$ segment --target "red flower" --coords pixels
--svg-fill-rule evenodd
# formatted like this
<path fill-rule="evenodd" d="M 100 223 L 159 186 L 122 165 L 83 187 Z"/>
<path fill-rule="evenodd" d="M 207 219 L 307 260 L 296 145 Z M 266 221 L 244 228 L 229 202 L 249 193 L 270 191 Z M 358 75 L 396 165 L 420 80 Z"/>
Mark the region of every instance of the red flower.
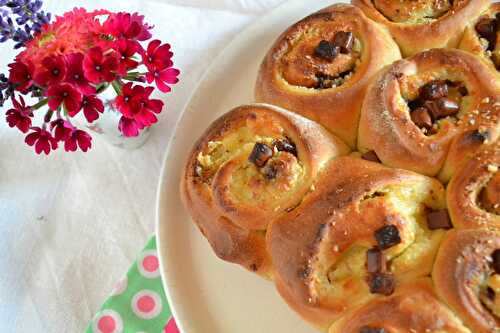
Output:
<path fill-rule="evenodd" d="M 56 141 L 64 141 L 72 134 L 74 127 L 69 122 L 62 119 L 58 119 L 51 122 L 51 129 L 54 133 L 54 137 Z"/>
<path fill-rule="evenodd" d="M 12 97 L 12 103 L 14 107 L 6 112 L 6 119 L 10 127 L 16 127 L 24 133 L 28 132 L 28 131 L 31 126 L 31 117 L 33 117 L 32 111 L 30 107 L 25 105 L 25 102 L 22 96 L 20 96 L 20 102 L 16 101 L 14 97 Z"/>
<path fill-rule="evenodd" d="M 51 150 L 54 150 L 58 148 L 57 142 L 48 131 L 39 127 L 32 128 L 33 132 L 27 135 L 25 139 L 26 143 L 31 146 L 35 145 L 35 152 L 40 155 L 43 151 L 47 156 Z"/>
<path fill-rule="evenodd" d="M 114 49 L 118 54 L 119 61 L 118 68 L 118 73 L 124 77 L 128 71 L 137 67 L 138 67 L 139 63 L 131 58 L 138 51 L 139 47 L 137 42 L 132 41 L 124 39 L 119 39 L 121 40 L 116 41 L 114 45 Z"/>
<path fill-rule="evenodd" d="M 151 35 L 149 31 L 152 27 L 147 24 L 143 22 L 145 16 L 141 16 L 136 13 L 132 14 L 123 12 L 118 13 L 110 14 L 107 20 L 104 22 L 103 27 L 106 32 L 116 38 L 135 39 L 142 41 L 150 39 Z"/>
<path fill-rule="evenodd" d="M 81 53 L 74 53 L 70 54 L 66 57 L 67 65 L 66 82 L 70 83 L 77 87 L 83 94 L 88 95 L 95 94 L 96 90 L 93 86 L 90 85 L 88 81 L 85 77 L 83 70 L 83 63 L 84 55 Z"/>
<path fill-rule="evenodd" d="M 163 101 L 149 98 L 154 89 L 151 87 L 144 87 L 137 85 L 133 87 L 132 83 L 128 83 L 122 87 L 122 94 L 116 98 L 116 103 L 119 110 L 123 116 L 120 121 L 119 128 L 125 136 L 138 136 L 138 131 L 146 126 L 149 126 L 157 122 L 156 114 L 160 113 L 163 107 Z"/>
<path fill-rule="evenodd" d="M 151 71 L 146 74 L 146 78 L 148 83 L 152 83 L 154 81 L 159 90 L 165 93 L 171 92 L 171 87 L 167 84 L 175 84 L 180 80 L 176 77 L 181 73 L 178 69 L 172 68 L 168 68 L 163 70 L 157 70 Z"/>
<path fill-rule="evenodd" d="M 56 110 L 63 104 L 69 114 L 76 114 L 81 108 L 82 98 L 82 94 L 72 85 L 68 83 L 60 83 L 49 87 L 46 93 L 47 97 L 49 97 L 48 105 L 52 110 Z"/>
<path fill-rule="evenodd" d="M 104 56 L 101 47 L 93 47 L 85 56 L 83 62 L 83 67 L 85 76 L 90 82 L 98 84 L 104 81 L 109 82 L 113 81 L 115 78 L 115 73 L 118 67 L 118 62 L 115 56 L 110 55 Z"/>
<path fill-rule="evenodd" d="M 165 44 L 161 45 L 161 40 L 152 40 L 148 45 L 147 51 L 142 53 L 142 58 L 144 63 L 149 71 L 160 70 L 173 66 L 171 59 L 173 54 L 170 50 L 170 44 Z"/>
<path fill-rule="evenodd" d="M 66 72 L 66 64 L 64 58 L 61 56 L 50 56 L 43 59 L 42 64 L 44 68 L 41 72 L 37 73 L 34 80 L 37 84 L 41 86 L 45 86 L 61 82 L 65 78 Z"/>
<path fill-rule="evenodd" d="M 127 118 L 123 116 L 122 116 L 119 122 L 119 128 L 120 132 L 122 132 L 125 137 L 135 137 L 139 135 L 139 131 L 145 127 L 141 126 L 138 122 L 133 119 Z"/>
<path fill-rule="evenodd" d="M 82 106 L 84 115 L 86 119 L 90 124 L 94 121 L 99 118 L 99 113 L 103 113 L 104 111 L 104 105 L 102 101 L 98 98 L 95 96 L 85 96 L 83 97 Z M 70 116 L 73 116 L 77 113 L 73 114 L 69 113 Z"/>
<path fill-rule="evenodd" d="M 16 90 L 21 91 L 25 91 L 32 86 L 33 82 L 33 74 L 35 70 L 34 65 L 30 62 L 25 63 L 18 61 L 8 65 L 9 69 L 9 81 L 16 85 Z"/>
<path fill-rule="evenodd" d="M 84 152 L 86 152 L 91 148 L 91 144 L 92 138 L 88 133 L 82 130 L 74 129 L 69 137 L 65 140 L 65 144 L 64 147 L 66 152 L 72 151 L 72 152 L 76 151 L 78 147 Z"/>

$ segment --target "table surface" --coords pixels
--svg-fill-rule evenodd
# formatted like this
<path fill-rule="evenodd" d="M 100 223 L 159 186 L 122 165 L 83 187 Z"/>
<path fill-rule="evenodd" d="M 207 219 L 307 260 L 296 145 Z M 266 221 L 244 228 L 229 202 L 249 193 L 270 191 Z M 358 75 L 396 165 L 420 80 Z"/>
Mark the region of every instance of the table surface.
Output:
<path fill-rule="evenodd" d="M 166 147 L 173 133 L 175 124 L 184 105 L 209 64 L 232 38 L 254 20 L 286 0 L 109 0 L 105 2 L 94 0 L 45 0 L 45 8 L 50 12 L 60 14 L 76 6 L 97 10 L 104 2 L 109 10 L 137 11 L 145 15 L 148 22 L 155 25 L 153 36 L 172 45 L 175 65 L 182 70 L 181 81 L 168 96 L 163 97 L 167 108 L 161 115 L 146 145 L 136 150 L 125 150 L 111 146 L 98 137 L 94 138 L 92 151 L 85 153 L 66 153 L 61 149 L 48 156 L 36 156 L 32 148 L 23 144 L 24 136 L 7 126 L 4 120 L 0 120 L 0 251 L 0 332 L 82 332 L 92 316 L 98 309 L 114 285 L 125 272 L 154 230 L 156 188 Z M 16 53 L 10 49 L 11 44 L 0 44 L 0 71 L 4 71 Z M 0 109 L 2 118 L 7 108 Z"/>

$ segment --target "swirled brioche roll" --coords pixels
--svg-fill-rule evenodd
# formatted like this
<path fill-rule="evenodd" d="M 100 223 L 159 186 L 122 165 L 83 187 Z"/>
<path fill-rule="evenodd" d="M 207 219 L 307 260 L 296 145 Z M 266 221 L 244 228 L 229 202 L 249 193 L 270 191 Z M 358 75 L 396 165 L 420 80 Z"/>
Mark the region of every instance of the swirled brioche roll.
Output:
<path fill-rule="evenodd" d="M 293 25 L 280 36 L 266 56 L 260 68 L 255 90 L 256 100 L 281 106 L 318 122 L 353 147 L 356 142 L 357 128 L 362 100 L 371 77 L 384 66 L 400 58 L 399 49 L 388 34 L 370 20 L 356 7 L 340 3 L 327 8 L 308 17 Z"/>
<path fill-rule="evenodd" d="M 473 21 L 467 28 L 460 43 L 459 48 L 473 53 L 486 61 L 490 66 L 494 67 L 497 71 L 500 70 L 500 43 L 498 32 L 500 28 L 500 3 L 492 3 L 487 11 L 483 13 L 480 17 Z"/>
<path fill-rule="evenodd" d="M 454 230 L 449 232 L 444 239 L 438 254 L 432 275 L 437 294 L 461 317 L 466 325 L 475 333 L 500 333 L 500 235 L 498 231 L 488 231 L 484 229 L 476 229 L 474 230 Z"/>
<path fill-rule="evenodd" d="M 459 50 L 433 49 L 395 63 L 381 72 L 371 85 L 364 101 L 360 120 L 358 145 L 360 152 L 373 151 L 384 164 L 391 166 L 415 171 L 430 176 L 435 176 L 443 167 L 452 141 L 457 135 L 470 130 L 479 130 L 485 132 L 492 128 L 498 128 L 500 108 L 500 82 L 491 70 L 475 56 Z"/>
<path fill-rule="evenodd" d="M 286 211 L 298 205 L 314 184 L 319 174 L 332 159 L 348 152 L 347 146 L 320 126 L 300 116 L 274 106 L 255 104 L 236 108 L 215 121 L 198 141 L 190 154 L 185 168 L 181 186 L 183 200 L 193 219 L 210 243 L 216 254 L 222 259 L 239 264 L 262 275 L 271 275 L 271 270 L 268 255 L 265 248 L 265 233 L 269 224 Z"/>
<path fill-rule="evenodd" d="M 404 56 L 410 56 L 427 49 L 436 48 L 448 48 L 457 47 L 467 25 L 475 20 L 490 4 L 489 0 L 388 0 L 352 0 L 353 4 L 360 7 L 368 17 L 386 27 L 390 32 L 400 47 Z"/>
<path fill-rule="evenodd" d="M 431 279 L 424 278 L 402 286 L 390 297 L 379 297 L 347 314 L 333 324 L 328 333 L 408 333 L 412 332 L 433 333 L 472 333 L 462 323 L 453 312 L 440 302 L 434 292 Z"/>
<path fill-rule="evenodd" d="M 407 171 L 388 168 L 376 163 L 349 156 L 339 158 L 332 162 L 312 195 L 307 198 L 300 207 L 288 213 L 273 223 L 268 234 L 268 247 L 275 270 L 275 280 L 278 290 L 291 307 L 312 324 L 324 329 L 346 311 L 377 295 L 391 295 L 401 283 L 430 274 L 434 257 L 445 229 L 450 227 L 445 209 L 445 193 L 441 184 L 436 180 Z"/>
<path fill-rule="evenodd" d="M 500 229 L 500 141 L 494 143 L 489 145 L 485 145 L 468 161 L 463 166 L 453 177 L 450 182 L 447 189 L 447 199 L 448 205 L 454 226 L 458 228 L 474 228 L 483 227 Z"/>

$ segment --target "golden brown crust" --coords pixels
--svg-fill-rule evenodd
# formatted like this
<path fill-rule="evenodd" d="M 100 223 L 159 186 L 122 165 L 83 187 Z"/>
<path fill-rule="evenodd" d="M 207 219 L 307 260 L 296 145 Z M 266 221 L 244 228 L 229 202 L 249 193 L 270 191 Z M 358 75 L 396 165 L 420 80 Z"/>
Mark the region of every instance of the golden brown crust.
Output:
<path fill-rule="evenodd" d="M 370 87 L 364 100 L 359 129 L 358 147 L 361 151 L 374 150 L 384 163 L 390 166 L 411 170 L 434 177 L 443 168 L 453 137 L 468 130 L 493 128 L 497 130 L 499 125 L 500 99 L 500 83 L 492 72 L 476 57 L 458 50 L 434 49 L 417 54 L 411 58 L 398 61 L 379 74 Z M 449 80 L 464 84 L 468 93 L 461 99 L 460 110 L 456 117 L 449 117 L 439 120 L 437 133 L 430 135 L 423 132 L 411 119 L 408 101 L 414 99 L 421 87 L 433 80 Z"/>
<path fill-rule="evenodd" d="M 328 333 L 360 333 L 363 327 L 383 329 L 388 333 L 428 332 L 429 333 L 437 332 L 456 333 L 471 333 L 452 312 L 438 300 L 431 282 L 429 278 L 424 278 L 404 285 L 397 290 L 395 294 L 389 297 L 378 297 L 342 317 L 339 321 L 335 322 L 330 329 Z"/>
<path fill-rule="evenodd" d="M 496 231 L 479 230 L 453 230 L 448 233 L 442 243 L 434 266 L 433 277 L 436 291 L 440 298 L 450 306 L 463 320 L 466 325 L 475 333 L 491 333 L 500 331 L 500 318 L 495 316 L 485 307 L 482 294 L 488 293 L 485 291 L 488 277 L 494 273 L 490 265 L 492 255 L 495 250 L 500 249 L 500 234 Z"/>
<path fill-rule="evenodd" d="M 437 210 L 445 208 L 444 189 L 438 181 L 407 171 L 387 168 L 379 164 L 352 157 L 340 157 L 331 163 L 325 172 L 321 182 L 301 206 L 285 215 L 272 224 L 267 237 L 268 247 L 275 270 L 275 281 L 278 289 L 289 305 L 307 320 L 319 327 L 326 328 L 345 311 L 372 297 L 366 280 L 368 276 L 365 266 L 366 251 L 377 244 L 374 233 L 388 224 L 396 227 L 402 240 L 400 244 L 383 251 L 389 263 L 389 272 L 394 275 L 396 284 L 429 274 L 440 239 L 443 234 L 442 230 L 431 231 L 427 227 L 425 216 L 428 209 Z"/>
<path fill-rule="evenodd" d="M 366 15 L 376 22 L 386 26 L 400 47 L 404 57 L 411 56 L 423 50 L 434 48 L 450 48 L 457 47 L 467 25 L 478 17 L 490 4 L 490 0 L 454 0 L 450 6 L 449 1 L 433 0 L 405 0 L 401 1 L 383 0 L 352 0 L 353 4 L 360 7 Z"/>
<path fill-rule="evenodd" d="M 485 18 L 494 18 L 496 14 L 500 12 L 500 3 L 497 2 L 490 5 L 489 9 L 476 19 L 470 22 L 469 26 L 465 30 L 459 46 L 460 49 L 470 52 L 484 60 L 494 71 L 498 73 L 498 71 L 495 67 L 494 59 L 500 64 L 500 43 L 497 43 L 495 48 L 492 50 L 488 50 L 488 41 L 481 37 L 477 32 L 475 28 L 476 24 L 481 20 Z"/>
<path fill-rule="evenodd" d="M 262 275 L 271 275 L 271 268 L 265 246 L 265 232 L 269 223 L 288 209 L 297 205 L 307 193 L 321 171 L 331 159 L 348 152 L 347 146 L 318 125 L 302 117 L 277 107 L 261 104 L 255 104 L 236 108 L 215 121 L 198 141 L 190 154 L 185 168 L 181 186 L 183 200 L 193 219 L 212 246 L 216 254 L 222 259 L 239 264 Z M 257 142 L 272 146 L 273 155 L 264 167 L 260 168 L 248 160 Z M 295 146 L 296 152 L 279 151 L 274 145 L 274 140 L 288 140 Z"/>
<path fill-rule="evenodd" d="M 458 228 L 495 228 L 500 229 L 500 215 L 498 215 L 498 208 L 500 202 L 494 193 L 500 190 L 498 187 L 498 178 L 500 174 L 498 170 L 500 166 L 500 143 L 498 141 L 489 145 L 484 145 L 473 157 L 463 164 L 463 166 L 453 177 L 448 186 L 447 193 L 447 201 L 454 226 Z M 488 196 L 490 200 L 481 196 Z"/>
<path fill-rule="evenodd" d="M 255 90 L 256 100 L 281 106 L 318 122 L 352 146 L 355 146 L 360 107 L 370 78 L 382 67 L 400 58 L 399 50 L 388 34 L 368 19 L 358 8 L 343 3 L 329 7 L 302 20 L 291 27 L 280 36 L 266 56 L 260 68 Z M 314 49 L 321 40 L 332 40 L 338 31 L 352 32 L 357 40 L 354 47 L 354 51 L 349 54 L 339 54 L 332 62 L 314 56 Z M 317 81 L 315 75 L 319 73 L 333 75 L 352 70 L 354 65 L 354 73 L 339 86 L 323 90 L 311 88 Z"/>

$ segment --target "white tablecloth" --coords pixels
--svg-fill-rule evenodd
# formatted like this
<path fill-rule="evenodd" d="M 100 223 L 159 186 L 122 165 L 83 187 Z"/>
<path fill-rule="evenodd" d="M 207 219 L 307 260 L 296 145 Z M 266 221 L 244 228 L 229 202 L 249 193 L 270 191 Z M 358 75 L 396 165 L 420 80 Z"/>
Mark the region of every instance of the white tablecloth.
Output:
<path fill-rule="evenodd" d="M 54 13 L 61 13 L 75 6 L 83 6 L 91 10 L 103 6 L 111 10 L 138 11 L 146 15 L 147 21 L 155 25 L 154 36 L 173 45 L 176 66 L 182 70 L 181 82 L 165 100 L 167 108 L 145 146 L 137 150 L 129 151 L 111 146 L 99 138 L 94 138 L 93 149 L 88 153 L 66 153 L 61 149 L 47 157 L 35 155 L 34 150 L 23 143 L 23 136 L 16 130 L 10 129 L 3 121 L 5 109 L 1 110 L 0 133 L 0 332 L 37 332 L 51 333 L 82 332 L 88 321 L 104 300 L 116 281 L 123 275 L 154 229 L 156 187 L 165 150 L 181 110 L 206 68 L 230 40 L 246 26 L 285 0 L 110 0 L 104 1 L 92 0 L 64 1 L 46 0 L 45 8 Z M 0 44 L 0 69 L 5 72 L 6 64 L 10 62 L 15 54 L 10 48 L 11 44 Z"/>

